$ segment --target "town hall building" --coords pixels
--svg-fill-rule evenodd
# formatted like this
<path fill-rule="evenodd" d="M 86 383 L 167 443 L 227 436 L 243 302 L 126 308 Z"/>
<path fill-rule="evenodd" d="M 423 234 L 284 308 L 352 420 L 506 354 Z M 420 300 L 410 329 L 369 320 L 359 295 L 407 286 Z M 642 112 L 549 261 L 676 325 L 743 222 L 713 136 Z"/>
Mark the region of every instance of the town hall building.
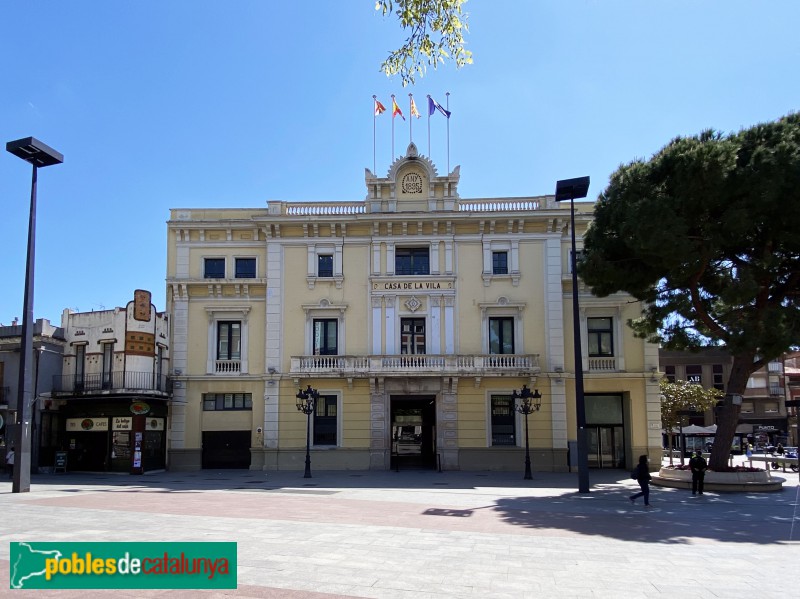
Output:
<path fill-rule="evenodd" d="M 460 167 L 444 175 L 412 143 L 382 178 L 365 168 L 366 199 L 348 202 L 269 201 L 265 207 L 230 209 L 172 209 L 168 226 L 167 310 L 171 317 L 171 373 L 174 384 L 169 416 L 168 469 L 247 468 L 258 470 L 303 470 L 307 437 L 315 470 L 379 470 L 411 468 L 522 471 L 526 438 L 525 417 L 515 409 L 515 395 L 525 386 L 542 394 L 541 409 L 527 417 L 533 470 L 576 470 L 576 416 L 569 206 L 556 203 L 553 195 L 465 199 L 459 195 Z M 597 299 L 581 284 L 579 297 L 589 465 L 596 468 L 630 468 L 642 453 L 660 460 L 661 448 L 658 347 L 634 336 L 625 322 L 640 315 L 642 306 L 624 293 Z M 296 408 L 298 391 L 310 388 L 319 394 L 313 413 L 307 416 Z M 578 203 L 575 217 L 578 245 L 592 218 L 591 204 Z"/>

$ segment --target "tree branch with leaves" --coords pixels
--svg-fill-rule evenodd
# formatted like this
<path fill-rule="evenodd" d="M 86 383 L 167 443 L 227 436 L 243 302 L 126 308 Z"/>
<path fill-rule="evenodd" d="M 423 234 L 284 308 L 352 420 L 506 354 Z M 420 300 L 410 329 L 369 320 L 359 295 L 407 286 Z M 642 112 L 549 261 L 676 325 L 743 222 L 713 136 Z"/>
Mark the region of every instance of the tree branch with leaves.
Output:
<path fill-rule="evenodd" d="M 448 60 L 452 60 L 458 69 L 472 62 L 472 53 L 465 49 L 464 32 L 468 32 L 468 13 L 463 12 L 463 4 L 468 0 L 377 0 L 374 8 L 385 16 L 394 12 L 403 30 L 409 31 L 409 36 L 400 48 L 391 52 L 381 66 L 381 70 L 388 76 L 400 75 L 403 86 L 414 83 L 416 76 L 424 76 L 428 66 L 436 67 Z"/>

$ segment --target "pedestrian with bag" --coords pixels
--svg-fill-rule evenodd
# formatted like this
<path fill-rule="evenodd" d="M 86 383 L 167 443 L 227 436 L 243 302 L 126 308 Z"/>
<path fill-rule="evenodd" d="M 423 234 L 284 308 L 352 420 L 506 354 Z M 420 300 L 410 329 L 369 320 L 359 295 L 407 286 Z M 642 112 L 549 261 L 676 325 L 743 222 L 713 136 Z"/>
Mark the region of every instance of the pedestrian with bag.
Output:
<path fill-rule="evenodd" d="M 649 498 L 650 490 L 649 486 L 651 478 L 652 478 L 650 474 L 647 455 L 641 455 L 637 465 L 632 472 L 632 476 L 636 479 L 640 486 L 641 491 L 629 497 L 632 504 L 636 503 L 636 499 L 640 497 L 644 497 L 644 503 L 645 507 L 650 507 Z"/>
<path fill-rule="evenodd" d="M 704 488 L 704 478 L 707 467 L 707 463 L 705 459 L 702 455 L 695 452 L 689 462 L 692 475 L 692 494 L 693 496 L 697 494 L 702 495 Z"/>

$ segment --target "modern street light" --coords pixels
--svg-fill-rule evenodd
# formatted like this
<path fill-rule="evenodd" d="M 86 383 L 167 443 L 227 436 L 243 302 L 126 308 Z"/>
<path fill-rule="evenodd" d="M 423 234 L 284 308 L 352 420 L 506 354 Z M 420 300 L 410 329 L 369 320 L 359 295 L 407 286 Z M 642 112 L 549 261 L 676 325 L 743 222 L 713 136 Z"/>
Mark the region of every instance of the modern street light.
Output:
<path fill-rule="evenodd" d="M 15 465 L 12 484 L 12 493 L 30 492 L 31 439 L 32 377 L 33 327 L 35 244 L 37 174 L 38 168 L 63 163 L 63 155 L 33 137 L 29 137 L 6 143 L 7 151 L 32 164 L 32 177 L 24 297 L 23 315 L 20 350 L 17 409 L 17 423 L 15 439 Z"/>
<path fill-rule="evenodd" d="M 296 405 L 297 409 L 307 416 L 307 429 L 306 450 L 304 478 L 311 478 L 310 442 L 311 426 L 311 416 L 314 412 L 316 404 L 319 398 L 319 392 L 308 385 L 306 390 L 300 389 L 296 396 L 297 400 Z"/>
<path fill-rule="evenodd" d="M 571 218 L 570 224 L 571 236 L 571 255 L 572 289 L 574 348 L 577 437 L 578 468 L 579 478 L 579 493 L 586 493 L 590 492 L 588 468 L 588 447 L 585 414 L 585 407 L 579 309 L 575 220 L 574 200 L 587 196 L 590 180 L 590 176 L 557 181 L 555 202 L 570 200 Z"/>
<path fill-rule="evenodd" d="M 525 416 L 525 440 L 526 444 L 525 459 L 525 469 L 524 480 L 532 480 L 531 464 L 529 448 L 529 437 L 528 416 L 534 412 L 538 412 L 541 406 L 542 397 L 537 388 L 532 394 L 527 385 L 523 385 L 519 394 L 515 389 L 512 393 L 512 397 L 514 401 L 514 409 Z M 516 403 L 519 398 L 521 403 Z"/>

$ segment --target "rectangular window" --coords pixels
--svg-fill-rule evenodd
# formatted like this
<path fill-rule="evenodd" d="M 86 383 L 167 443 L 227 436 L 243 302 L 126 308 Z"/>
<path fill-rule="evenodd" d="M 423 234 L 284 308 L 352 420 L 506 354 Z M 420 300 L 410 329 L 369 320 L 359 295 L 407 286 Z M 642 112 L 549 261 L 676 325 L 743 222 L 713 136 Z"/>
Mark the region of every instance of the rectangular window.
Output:
<path fill-rule="evenodd" d="M 204 258 L 204 278 L 225 278 L 225 258 Z"/>
<path fill-rule="evenodd" d="M 613 340 L 612 317 L 595 317 L 593 318 L 587 318 L 588 340 L 588 350 L 589 356 L 593 357 L 614 356 Z"/>
<path fill-rule="evenodd" d="M 318 255 L 318 268 L 317 277 L 323 277 L 328 278 L 333 277 L 333 255 Z"/>
<path fill-rule="evenodd" d="M 741 413 L 745 414 L 752 414 L 754 410 L 754 406 L 752 402 L 743 402 L 741 406 Z"/>
<path fill-rule="evenodd" d="M 763 402 L 764 412 L 769 413 L 776 413 L 779 411 L 778 402 L 776 401 L 767 401 Z"/>
<path fill-rule="evenodd" d="M 235 278 L 256 278 L 256 258 L 235 258 Z"/>
<path fill-rule="evenodd" d="M 112 387 L 113 352 L 114 343 L 102 343 L 102 350 L 103 355 L 102 364 L 102 389 L 111 389 Z"/>
<path fill-rule="evenodd" d="M 674 365 L 669 365 L 664 368 L 666 380 L 671 383 L 675 383 L 676 380 L 675 367 Z"/>
<path fill-rule="evenodd" d="M 713 384 L 713 388 L 723 391 L 725 390 L 725 383 L 723 377 L 723 365 L 719 364 L 712 365 Z"/>
<path fill-rule="evenodd" d="M 429 248 L 397 248 L 395 252 L 395 274 L 400 275 L 426 275 L 430 274 L 429 261 Z"/>
<path fill-rule="evenodd" d="M 580 270 L 580 265 L 583 258 L 583 250 L 577 250 L 574 254 L 575 259 L 578 271 Z M 570 249 L 570 257 L 569 272 L 572 273 L 572 262 L 573 254 Z"/>
<path fill-rule="evenodd" d="M 209 393 L 203 395 L 203 411 L 222 411 L 245 410 L 252 410 L 252 395 L 249 393 Z"/>
<path fill-rule="evenodd" d="M 75 346 L 75 387 L 77 391 L 83 389 L 85 370 L 86 346 L 82 344 Z"/>
<path fill-rule="evenodd" d="M 338 355 L 338 321 L 335 319 L 315 319 L 313 322 L 313 355 Z"/>
<path fill-rule="evenodd" d="M 686 373 L 686 380 L 690 383 L 702 385 L 702 365 L 687 365 L 685 369 Z"/>
<path fill-rule="evenodd" d="M 492 254 L 492 260 L 493 274 L 498 275 L 508 274 L 508 252 L 504 251 L 493 251 Z"/>
<path fill-rule="evenodd" d="M 425 319 L 401 319 L 401 354 L 426 354 L 425 335 Z"/>
<path fill-rule="evenodd" d="M 328 396 L 320 395 L 315 406 L 313 421 L 313 445 L 337 445 L 337 400 L 336 396 Z"/>
<path fill-rule="evenodd" d="M 765 378 L 759 377 L 749 377 L 747 384 L 747 388 L 754 389 L 765 389 L 767 386 L 767 382 Z"/>
<path fill-rule="evenodd" d="M 241 360 L 241 323 L 238 321 L 219 321 L 218 326 L 217 353 L 217 360 Z"/>
<path fill-rule="evenodd" d="M 516 446 L 515 418 L 514 399 L 509 395 L 499 395 L 491 397 L 491 424 L 492 446 Z"/>
<path fill-rule="evenodd" d="M 514 354 L 514 319 L 510 317 L 489 318 L 489 354 Z"/>
<path fill-rule="evenodd" d="M 164 391 L 166 390 L 166 382 L 163 375 L 164 367 L 165 363 L 164 350 L 163 346 L 159 345 L 157 354 L 156 379 L 157 390 Z"/>

